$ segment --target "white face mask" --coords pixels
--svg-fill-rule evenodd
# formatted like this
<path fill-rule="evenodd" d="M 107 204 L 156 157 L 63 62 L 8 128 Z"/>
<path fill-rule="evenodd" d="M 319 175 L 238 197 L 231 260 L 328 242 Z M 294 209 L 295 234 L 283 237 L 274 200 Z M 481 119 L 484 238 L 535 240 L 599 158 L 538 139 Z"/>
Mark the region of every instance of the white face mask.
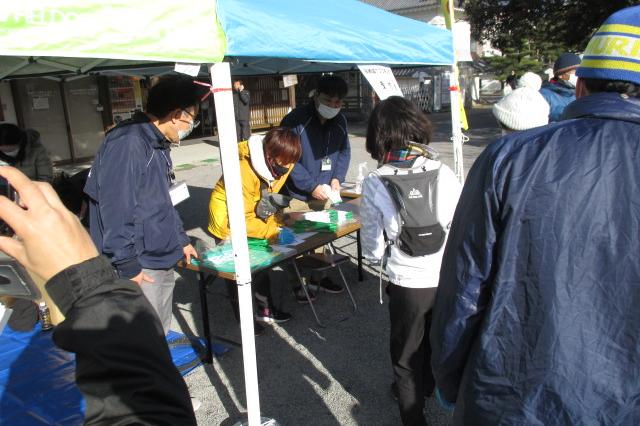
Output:
<path fill-rule="evenodd" d="M 574 87 L 576 87 L 578 79 L 578 76 L 574 73 L 569 76 L 568 82 Z"/>
<path fill-rule="evenodd" d="M 190 123 L 189 129 L 185 130 L 178 130 L 178 137 L 180 141 L 183 140 L 191 134 L 194 128 L 194 123 L 192 120 Z"/>
<path fill-rule="evenodd" d="M 323 118 L 327 119 L 331 119 L 335 117 L 340 111 L 342 109 L 338 108 L 333 108 L 326 105 L 319 101 L 318 102 L 317 111 Z"/>
<path fill-rule="evenodd" d="M 18 147 L 17 149 L 10 151 L 4 151 L 4 155 L 5 154 L 11 157 L 16 157 L 18 154 L 20 149 Z"/>

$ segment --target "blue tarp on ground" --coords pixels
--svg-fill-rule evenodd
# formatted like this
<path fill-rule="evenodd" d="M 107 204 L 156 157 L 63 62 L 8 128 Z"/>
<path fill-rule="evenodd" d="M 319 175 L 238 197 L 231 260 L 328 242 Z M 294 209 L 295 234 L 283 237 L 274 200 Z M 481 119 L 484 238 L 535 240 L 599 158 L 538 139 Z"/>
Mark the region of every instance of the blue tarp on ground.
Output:
<path fill-rule="evenodd" d="M 84 401 L 75 383 L 75 356 L 58 348 L 53 344 L 51 332 L 41 332 L 39 323 L 32 332 L 16 332 L 7 327 L 0 337 L 0 425 L 24 426 L 59 425 L 69 426 L 82 424 L 84 416 Z M 184 376 L 202 363 L 189 340 L 182 334 L 171 331 L 167 337 L 174 363 Z"/>

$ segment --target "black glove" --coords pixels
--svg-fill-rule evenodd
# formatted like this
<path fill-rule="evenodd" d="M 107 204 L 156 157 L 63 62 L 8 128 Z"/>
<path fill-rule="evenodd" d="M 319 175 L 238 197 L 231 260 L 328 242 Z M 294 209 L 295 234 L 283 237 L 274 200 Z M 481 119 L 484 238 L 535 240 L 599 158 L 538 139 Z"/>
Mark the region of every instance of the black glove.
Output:
<path fill-rule="evenodd" d="M 255 208 L 256 216 L 263 220 L 265 220 L 280 210 L 290 206 L 291 197 L 275 193 L 270 192 L 266 189 L 263 189 L 261 193 L 261 198 Z"/>

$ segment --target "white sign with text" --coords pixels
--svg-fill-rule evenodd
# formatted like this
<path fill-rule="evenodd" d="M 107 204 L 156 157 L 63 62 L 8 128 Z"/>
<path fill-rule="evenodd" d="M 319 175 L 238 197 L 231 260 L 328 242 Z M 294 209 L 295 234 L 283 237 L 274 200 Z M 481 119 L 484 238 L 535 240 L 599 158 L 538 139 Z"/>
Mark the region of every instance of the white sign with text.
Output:
<path fill-rule="evenodd" d="M 372 87 L 380 99 L 383 100 L 391 96 L 403 96 L 402 92 L 390 67 L 377 65 L 358 65 L 358 67 Z"/>

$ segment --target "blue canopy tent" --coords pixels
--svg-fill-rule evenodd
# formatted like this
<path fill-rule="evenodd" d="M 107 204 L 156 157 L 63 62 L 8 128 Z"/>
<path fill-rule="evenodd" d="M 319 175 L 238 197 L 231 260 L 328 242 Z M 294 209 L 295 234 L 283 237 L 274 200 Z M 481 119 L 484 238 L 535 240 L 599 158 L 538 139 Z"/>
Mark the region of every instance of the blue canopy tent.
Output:
<path fill-rule="evenodd" d="M 217 0 L 217 17 L 212 13 L 214 0 L 200 1 L 191 12 L 205 14 L 197 17 L 198 26 L 210 20 L 212 26 L 219 25 L 227 42 L 224 49 L 225 62 L 215 62 L 216 51 L 198 56 L 203 40 L 192 39 L 201 33 L 200 28 L 183 28 L 189 23 L 183 12 L 175 22 L 185 54 L 168 55 L 161 50 L 133 57 L 119 44 L 128 45 L 130 40 L 115 37 L 111 47 L 98 51 L 87 36 L 90 49 L 85 49 L 80 38 L 73 41 L 70 49 L 59 49 L 64 43 L 43 50 L 41 41 L 25 48 L 21 39 L 9 38 L 18 48 L 0 44 L 0 78 L 17 78 L 41 75 L 55 75 L 65 78 L 81 74 L 106 73 L 123 70 L 130 74 L 147 75 L 172 70 L 173 62 L 214 63 L 210 67 L 220 139 L 221 160 L 227 189 L 230 224 L 239 291 L 243 353 L 249 420 L 251 425 L 260 423 L 251 290 L 246 231 L 231 92 L 231 75 L 281 74 L 337 71 L 355 68 L 359 64 L 381 64 L 394 66 L 439 65 L 453 65 L 452 32 L 387 12 L 355 0 L 326 0 L 319 2 L 288 0 Z M 159 2 L 151 0 L 107 0 L 119 8 L 133 8 L 129 13 L 143 15 L 146 11 L 157 13 Z M 141 28 L 135 35 L 152 41 L 157 35 L 152 28 Z M 67 23 L 75 30 L 86 21 L 78 19 Z M 3 21 L 0 15 L 0 43 L 3 35 Z M 171 4 L 162 0 L 164 6 L 177 13 Z M 84 8 L 76 13 L 92 12 L 90 8 Z M 105 31 L 117 31 L 118 28 L 107 27 Z M 104 0 L 91 0 L 98 6 Z M 47 35 L 37 32 L 45 41 Z M 187 52 L 191 43 L 194 50 Z M 97 32 L 102 28 L 91 28 Z"/>
<path fill-rule="evenodd" d="M 219 23 L 226 37 L 224 53 L 234 75 L 275 74 L 336 71 L 349 69 L 358 64 L 415 65 L 452 65 L 451 32 L 424 23 L 396 15 L 355 0 L 326 0 L 322 2 L 299 2 L 288 0 L 257 1 L 253 0 L 218 0 L 217 9 Z M 0 56 L 0 79 L 50 75 L 69 76 L 79 74 L 125 71 L 134 75 L 149 75 L 173 69 L 173 62 L 164 62 L 111 57 L 107 58 L 69 56 L 11 56 Z M 182 44 L 189 50 L 189 39 Z M 184 62 L 194 62 L 190 59 L 177 58 Z M 0 46 L 0 55 L 4 49 Z"/>

